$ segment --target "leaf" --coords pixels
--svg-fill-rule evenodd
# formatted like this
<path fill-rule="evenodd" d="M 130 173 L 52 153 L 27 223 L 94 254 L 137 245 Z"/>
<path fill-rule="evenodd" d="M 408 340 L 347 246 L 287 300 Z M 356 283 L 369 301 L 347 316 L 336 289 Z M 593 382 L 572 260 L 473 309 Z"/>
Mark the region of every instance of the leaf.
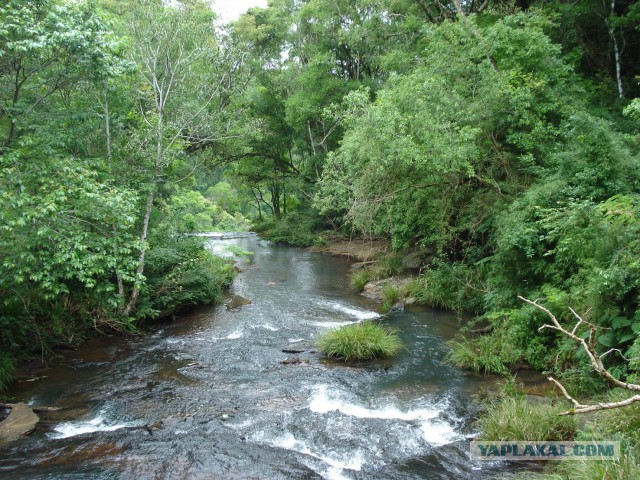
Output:
<path fill-rule="evenodd" d="M 636 334 L 635 333 L 632 333 L 624 335 L 619 339 L 619 344 L 625 343 L 636 338 Z"/>
<path fill-rule="evenodd" d="M 611 324 L 614 329 L 617 329 L 631 325 L 632 321 L 631 320 L 624 317 L 620 317 L 618 316 L 612 320 Z"/>
<path fill-rule="evenodd" d="M 600 335 L 597 339 L 598 343 L 599 343 L 606 347 L 612 347 L 614 343 L 614 337 L 612 333 L 607 333 Z"/>

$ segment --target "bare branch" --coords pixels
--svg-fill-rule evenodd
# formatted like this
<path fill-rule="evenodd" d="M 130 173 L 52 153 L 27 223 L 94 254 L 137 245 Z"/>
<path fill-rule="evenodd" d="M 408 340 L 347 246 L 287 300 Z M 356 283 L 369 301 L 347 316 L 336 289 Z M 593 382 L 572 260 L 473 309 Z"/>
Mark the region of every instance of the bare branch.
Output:
<path fill-rule="evenodd" d="M 544 324 L 538 330 L 549 329 L 558 331 L 572 339 L 582 346 L 586 353 L 594 370 L 612 385 L 630 391 L 635 392 L 640 391 L 640 384 L 628 383 L 615 378 L 605 367 L 601 359 L 613 351 L 617 351 L 622 354 L 618 349 L 613 348 L 603 354 L 598 354 L 596 350 L 595 339 L 596 326 L 586 321 L 572 309 L 570 307 L 571 312 L 578 321 L 570 331 L 563 327 L 553 313 L 543 306 L 535 302 L 518 295 L 518 299 L 529 304 L 542 311 L 550 318 L 552 324 Z M 577 400 L 570 396 L 564 386 L 554 378 L 550 377 L 549 380 L 557 386 L 563 394 L 575 407 L 571 410 L 561 413 L 561 415 L 569 415 L 577 413 L 583 413 L 600 410 L 617 408 L 628 405 L 640 400 L 640 395 L 636 395 L 618 402 L 604 403 L 600 403 L 589 405 L 580 404 Z M 577 335 L 578 328 L 582 324 L 586 324 L 590 326 L 589 339 L 587 340 Z"/>

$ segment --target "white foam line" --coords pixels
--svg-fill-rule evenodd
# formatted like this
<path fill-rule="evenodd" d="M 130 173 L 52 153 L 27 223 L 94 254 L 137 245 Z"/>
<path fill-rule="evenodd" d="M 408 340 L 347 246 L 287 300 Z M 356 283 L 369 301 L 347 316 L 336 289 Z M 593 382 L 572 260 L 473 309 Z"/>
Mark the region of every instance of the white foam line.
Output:
<path fill-rule="evenodd" d="M 271 331 L 275 331 L 273 332 L 280 330 L 276 327 L 275 327 L 269 323 L 267 323 L 265 324 L 251 326 L 251 328 L 262 328 Z"/>
<path fill-rule="evenodd" d="M 360 321 L 327 321 L 325 322 L 311 322 L 309 323 L 310 325 L 319 327 L 324 328 L 333 328 L 348 325 L 354 324 L 361 323 Z"/>
<path fill-rule="evenodd" d="M 296 439 L 290 432 L 281 437 L 276 439 L 272 442 L 272 446 L 282 448 L 313 457 L 325 463 L 330 467 L 326 471 L 322 472 L 324 477 L 330 480 L 341 480 L 345 478 L 342 474 L 342 470 L 360 471 L 364 462 L 362 458 L 362 454 L 358 452 L 351 458 L 347 460 L 338 459 L 314 453 L 310 449 L 305 443 Z"/>
<path fill-rule="evenodd" d="M 387 406 L 377 409 L 364 407 L 364 406 L 348 402 L 338 398 L 333 398 L 328 394 L 326 384 L 317 388 L 316 392 L 309 401 L 309 409 L 313 412 L 322 414 L 337 411 L 345 415 L 360 418 L 372 418 L 386 420 L 396 420 L 408 422 L 417 421 L 421 423 L 420 427 L 423 439 L 431 445 L 444 445 L 460 439 L 460 435 L 446 422 L 435 420 L 444 409 L 442 405 L 429 408 L 421 408 L 403 411 L 394 406 Z"/>
<path fill-rule="evenodd" d="M 356 308 L 351 307 L 338 302 L 322 301 L 320 304 L 343 313 L 345 313 L 360 320 L 367 320 L 376 319 L 381 317 L 381 315 L 374 311 Z"/>
<path fill-rule="evenodd" d="M 125 427 L 138 426 L 139 424 L 135 422 L 109 424 L 103 416 L 104 412 L 100 412 L 96 417 L 88 421 L 68 422 L 61 423 L 54 428 L 54 432 L 47 435 L 51 438 L 56 439 L 68 438 L 79 435 L 101 431 L 114 431 Z"/>
<path fill-rule="evenodd" d="M 244 336 L 244 332 L 242 329 L 238 329 L 224 337 L 212 337 L 211 340 L 233 340 L 241 338 Z"/>

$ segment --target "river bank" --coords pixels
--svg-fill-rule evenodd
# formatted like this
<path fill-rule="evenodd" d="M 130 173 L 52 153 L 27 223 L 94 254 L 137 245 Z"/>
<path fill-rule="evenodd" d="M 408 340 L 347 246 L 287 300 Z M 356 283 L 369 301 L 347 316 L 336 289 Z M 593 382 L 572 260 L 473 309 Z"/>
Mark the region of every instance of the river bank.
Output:
<path fill-rule="evenodd" d="M 60 411 L 43 417 L 33 434 L 1 449 L 0 465 L 4 478 L 66 478 L 70 475 L 129 478 L 161 475 L 166 478 L 210 478 L 216 476 L 288 478 L 421 478 L 436 471 L 440 478 L 492 478 L 506 467 L 501 464 L 476 464 L 469 462 L 466 438 L 472 434 L 476 406 L 468 400 L 487 386 L 487 378 L 461 371 L 442 360 L 447 350 L 446 341 L 455 330 L 455 318 L 446 312 L 404 311 L 381 317 L 372 301 L 349 291 L 347 276 L 352 267 L 346 259 L 275 245 L 255 237 L 218 241 L 212 249 L 233 245 L 255 253 L 246 259 L 231 291 L 251 299 L 252 303 L 231 311 L 222 306 L 204 308 L 156 327 L 147 335 L 108 338 L 93 341 L 65 355 L 66 361 L 28 382 L 20 382 L 8 393 L 12 401 L 63 407 Z M 314 339 L 328 328 L 374 318 L 398 328 L 407 348 L 391 360 L 353 365 L 326 360 L 314 351 Z"/>

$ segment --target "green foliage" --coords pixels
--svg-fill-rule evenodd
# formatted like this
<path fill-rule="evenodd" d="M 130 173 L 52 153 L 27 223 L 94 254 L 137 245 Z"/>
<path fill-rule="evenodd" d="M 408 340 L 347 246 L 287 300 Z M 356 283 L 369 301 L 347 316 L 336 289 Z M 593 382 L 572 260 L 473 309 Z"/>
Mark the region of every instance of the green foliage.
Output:
<path fill-rule="evenodd" d="M 382 307 L 383 311 L 387 311 L 391 309 L 394 304 L 399 300 L 401 296 L 401 292 L 396 286 L 392 285 L 386 285 L 382 290 L 381 295 L 382 303 Z"/>
<path fill-rule="evenodd" d="M 238 246 L 234 245 L 230 245 L 225 247 L 225 250 L 237 256 L 242 257 L 249 257 L 251 256 L 255 253 L 250 251 L 245 250 Z"/>
<path fill-rule="evenodd" d="M 486 411 L 477 422 L 477 426 L 481 432 L 481 439 L 496 441 L 539 441 L 543 439 L 547 441 L 568 441 L 573 440 L 577 427 L 576 419 L 571 416 L 561 416 L 557 415 L 564 409 L 560 406 L 553 406 L 549 404 L 530 404 L 524 396 L 512 396 L 499 401 L 495 401 L 488 403 Z"/>
<path fill-rule="evenodd" d="M 450 342 L 452 349 L 448 355 L 448 360 L 458 367 L 473 370 L 477 372 L 486 373 L 506 374 L 509 373 L 509 367 L 522 358 L 522 352 L 514 348 L 505 336 L 498 333 L 490 335 L 484 335 L 474 339 L 464 339 L 455 340 Z"/>
<path fill-rule="evenodd" d="M 322 245 L 326 242 L 321 236 L 319 230 L 323 223 L 316 218 L 310 217 L 302 213 L 297 212 L 287 216 L 281 220 L 274 220 L 254 223 L 253 228 L 265 238 L 275 242 L 304 247 L 314 245 Z"/>
<path fill-rule="evenodd" d="M 364 287 L 368 283 L 372 280 L 372 273 L 367 269 L 359 269 L 350 273 L 349 277 L 349 281 L 351 288 L 358 292 L 363 291 Z"/>
<path fill-rule="evenodd" d="M 382 279 L 392 277 L 400 274 L 404 269 L 402 263 L 402 256 L 396 253 L 391 253 L 377 260 L 375 264 L 371 268 L 372 275 L 376 279 Z"/>
<path fill-rule="evenodd" d="M 446 263 L 442 261 L 432 263 L 430 267 L 422 272 L 420 276 L 409 285 L 408 290 L 409 295 L 416 298 L 417 302 L 435 308 L 439 308 L 453 311 L 459 314 L 466 312 L 481 313 L 484 308 L 484 297 L 486 292 L 484 284 L 483 272 L 481 268 L 470 266 L 461 262 L 455 263 Z"/>
<path fill-rule="evenodd" d="M 0 392 L 4 391 L 9 384 L 12 378 L 12 376 L 15 370 L 15 359 L 7 352 L 0 352 Z"/>
<path fill-rule="evenodd" d="M 236 273 L 229 261 L 215 256 L 203 247 L 202 241 L 192 238 L 181 238 L 166 242 L 148 251 L 147 268 L 148 283 L 145 289 L 146 293 L 141 310 L 169 311 L 182 307 L 201 304 L 212 304 L 220 301 L 223 290 L 231 283 Z"/>
<path fill-rule="evenodd" d="M 316 342 L 319 349 L 330 357 L 336 357 L 348 361 L 358 361 L 386 357 L 394 355 L 401 349 L 403 345 L 398 335 L 392 328 L 370 321 L 346 326 L 331 330 L 321 335 Z"/>

